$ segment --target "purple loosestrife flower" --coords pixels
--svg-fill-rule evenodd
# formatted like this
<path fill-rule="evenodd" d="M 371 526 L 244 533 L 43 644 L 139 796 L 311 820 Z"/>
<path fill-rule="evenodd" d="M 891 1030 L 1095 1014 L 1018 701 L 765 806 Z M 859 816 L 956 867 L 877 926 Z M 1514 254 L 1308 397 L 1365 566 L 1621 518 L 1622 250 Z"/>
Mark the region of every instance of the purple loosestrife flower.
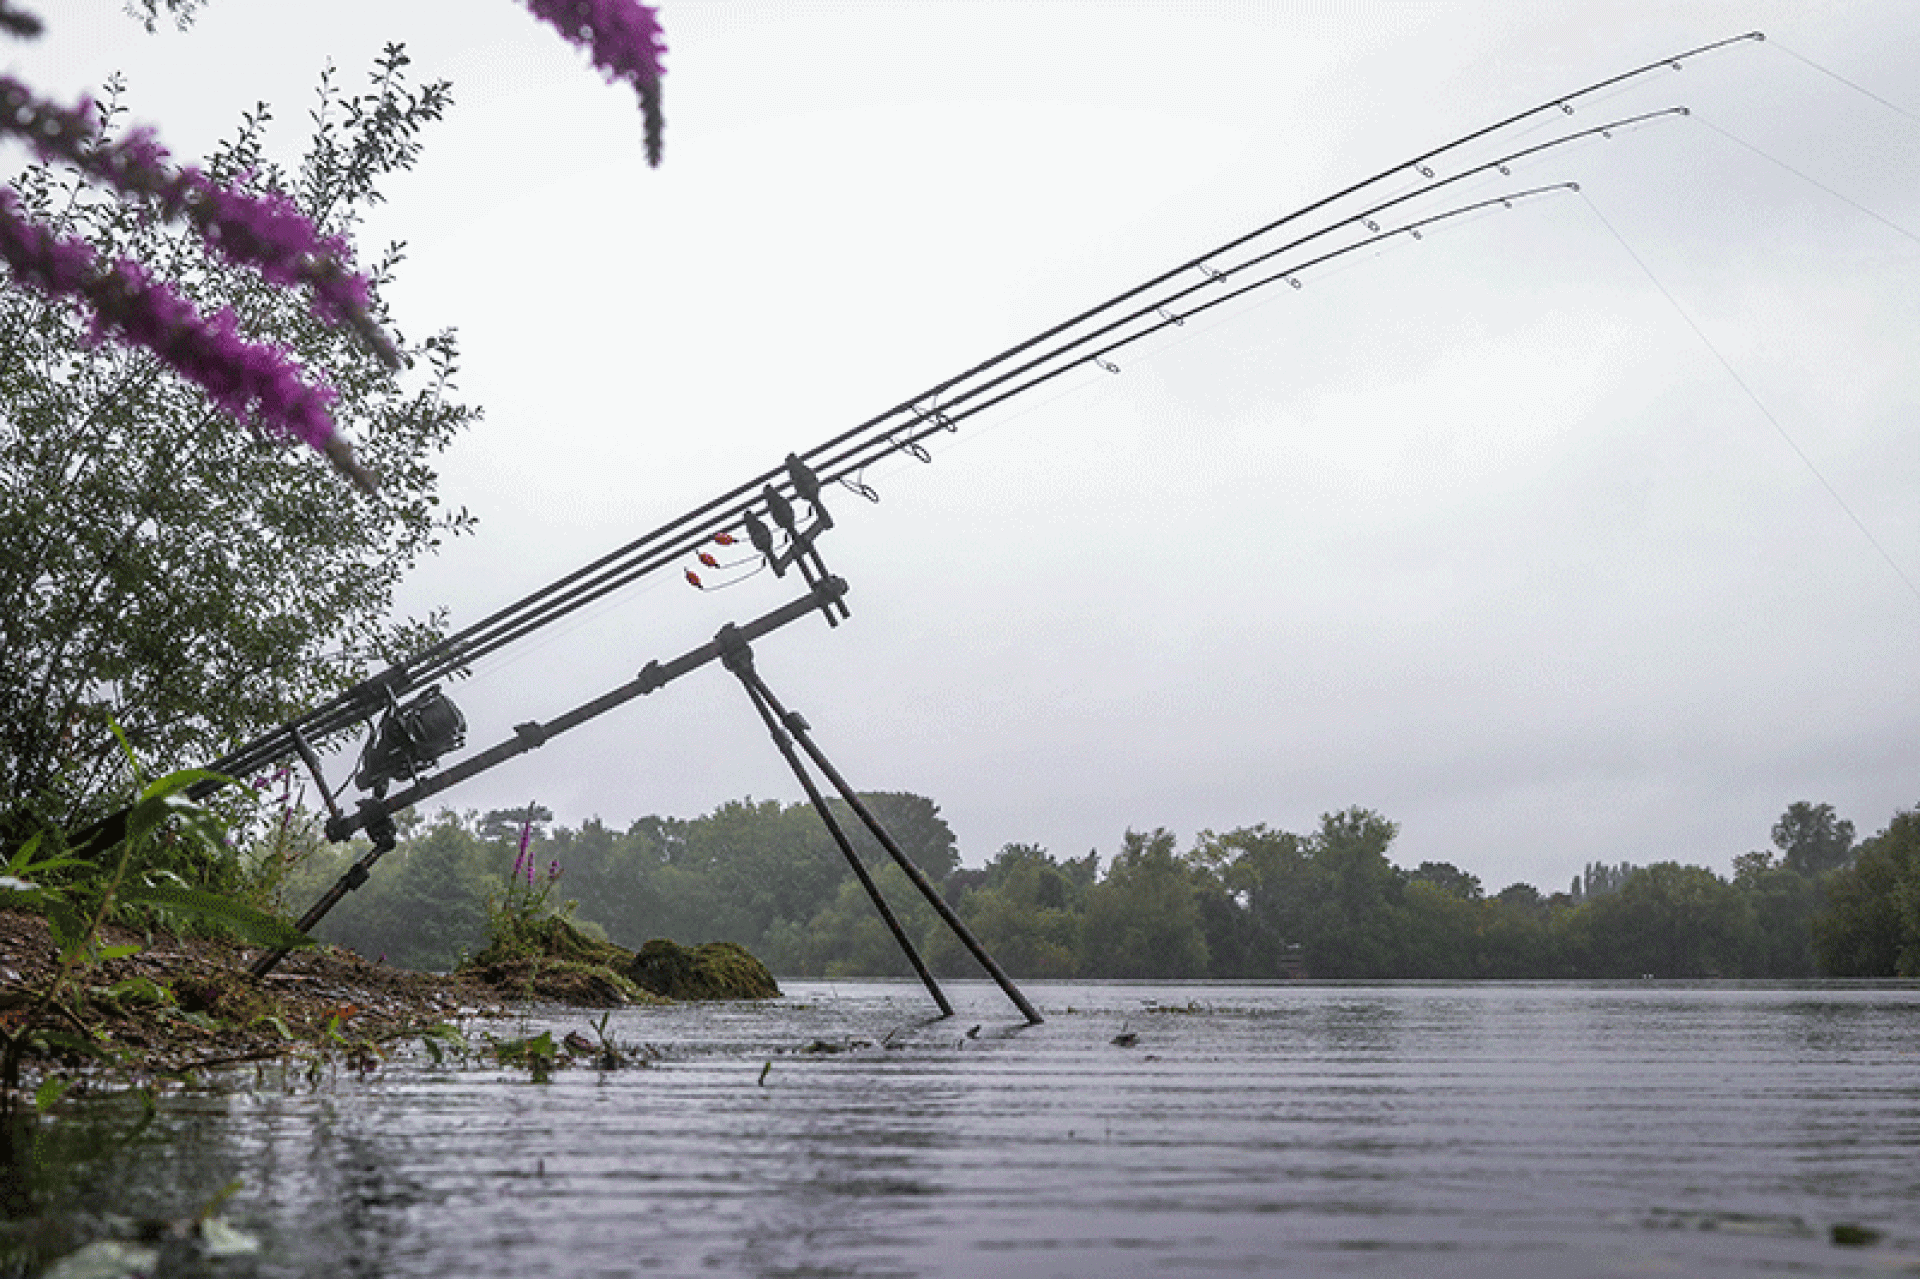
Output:
<path fill-rule="evenodd" d="M 125 195 L 151 199 L 168 220 L 187 219 L 210 247 L 231 262 L 257 270 L 267 281 L 284 286 L 304 284 L 311 290 L 313 312 L 327 324 L 348 326 L 390 367 L 400 367 L 400 353 L 369 315 L 368 279 L 349 268 L 350 251 L 342 236 L 322 236 L 309 219 L 281 194 L 255 195 L 221 188 L 192 165 L 175 170 L 164 147 L 149 128 L 134 128 L 112 142 L 102 136 L 91 100 L 69 110 L 37 98 L 22 82 L 0 76 L 0 130 L 24 137 L 43 160 L 62 159 Z"/>
<path fill-rule="evenodd" d="M 655 9 L 636 0 L 524 0 L 532 12 L 558 29 L 566 39 L 587 49 L 594 65 L 603 71 L 609 80 L 624 80 L 631 84 L 639 97 L 643 114 L 646 152 L 650 166 L 660 164 L 664 123 L 661 106 L 660 81 L 664 73 L 661 59 L 667 49 Z"/>
<path fill-rule="evenodd" d="M 125 259 L 103 269 L 85 241 L 62 236 L 22 216 L 14 192 L 0 188 L 0 255 L 18 280 L 54 297 L 77 298 L 92 307 L 95 337 L 111 332 L 129 344 L 144 347 L 205 391 L 217 406 L 243 421 L 257 421 L 267 428 L 309 443 L 370 493 L 376 486 L 375 478 L 358 463 L 349 444 L 335 429 L 328 411 L 335 392 L 325 385 L 308 386 L 300 369 L 284 349 L 249 342 L 238 335 L 235 315 L 227 309 L 209 318 L 163 282 L 152 280 L 140 265 Z"/>
<path fill-rule="evenodd" d="M 532 823 L 530 816 L 523 824 L 518 839 L 517 855 L 509 880 L 510 886 L 519 880 L 524 863 L 529 873 L 529 882 L 531 882 L 531 864 L 528 855 Z"/>

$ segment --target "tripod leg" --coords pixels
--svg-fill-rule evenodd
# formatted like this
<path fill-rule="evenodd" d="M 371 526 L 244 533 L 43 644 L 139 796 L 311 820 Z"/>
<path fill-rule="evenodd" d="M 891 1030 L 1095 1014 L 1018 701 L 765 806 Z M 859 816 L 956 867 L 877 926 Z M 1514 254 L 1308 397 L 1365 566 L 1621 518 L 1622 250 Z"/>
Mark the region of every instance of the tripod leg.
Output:
<path fill-rule="evenodd" d="M 763 698 L 752 675 L 751 652 L 743 646 L 722 659 L 741 679 L 750 699 L 766 725 L 776 745 L 805 790 L 810 800 L 885 923 L 940 1009 L 943 1016 L 953 1016 L 953 1008 L 891 909 L 842 828 L 829 809 L 823 796 L 794 749 L 792 740 Z"/>
<path fill-rule="evenodd" d="M 814 742 L 803 718 L 786 711 L 750 663 L 736 673 L 767 706 L 763 713 L 777 716 L 822 774 L 826 776 L 952 931 L 1032 1025 L 1045 1020 L 969 930 L 923 872 L 904 853 L 894 839 Z"/>
<path fill-rule="evenodd" d="M 371 848 L 342 875 L 328 892 L 307 911 L 296 926 L 301 933 L 309 933 L 320 921 L 348 892 L 356 890 L 367 881 L 372 866 L 386 853 L 397 846 L 397 832 L 389 816 L 382 814 L 367 821 L 366 829 L 373 841 Z M 257 980 L 265 977 L 291 951 L 284 948 L 264 952 L 249 967 L 249 974 Z"/>

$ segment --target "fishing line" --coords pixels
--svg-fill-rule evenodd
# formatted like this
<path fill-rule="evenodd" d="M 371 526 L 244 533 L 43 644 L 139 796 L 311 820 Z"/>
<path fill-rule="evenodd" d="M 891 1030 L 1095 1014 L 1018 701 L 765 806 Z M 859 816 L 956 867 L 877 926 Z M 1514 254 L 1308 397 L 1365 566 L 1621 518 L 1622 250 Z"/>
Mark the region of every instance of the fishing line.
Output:
<path fill-rule="evenodd" d="M 1810 457 L 1684 307 L 1586 194 L 1581 196 L 1593 214 L 1646 276 L 1776 431 L 1907 589 L 1920 603 L 1920 589 L 1849 505 Z"/>
<path fill-rule="evenodd" d="M 1774 40 L 1772 45 L 1812 69 L 1831 78 L 1845 86 L 1908 119 L 1920 123 L 1920 117 L 1911 112 L 1817 62 Z"/>
<path fill-rule="evenodd" d="M 665 587 L 668 580 L 656 578 L 635 589 L 619 589 L 599 595 L 568 616 L 555 620 L 549 633 L 529 640 L 525 645 L 515 646 L 513 653 L 502 656 L 501 646 L 490 648 L 468 665 L 465 678 L 478 681 L 505 671 L 527 658 L 548 649 L 551 645 L 607 615 Z M 635 587 L 630 581 L 626 587 Z"/>
<path fill-rule="evenodd" d="M 1755 145 L 1702 117 L 1694 115 L 1698 123 L 1758 156 L 1769 161 L 1790 174 L 1813 186 L 1907 239 L 1920 245 L 1920 236 Z"/>

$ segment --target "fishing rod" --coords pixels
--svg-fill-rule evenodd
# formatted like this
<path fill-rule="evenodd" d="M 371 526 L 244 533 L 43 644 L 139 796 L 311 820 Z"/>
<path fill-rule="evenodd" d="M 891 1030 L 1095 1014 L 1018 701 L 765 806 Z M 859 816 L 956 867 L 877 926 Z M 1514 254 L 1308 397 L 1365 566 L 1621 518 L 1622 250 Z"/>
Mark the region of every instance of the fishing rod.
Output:
<path fill-rule="evenodd" d="M 858 479 L 859 472 L 883 457 L 902 451 L 913 455 L 919 442 L 1084 364 L 1097 365 L 1114 350 L 1184 321 L 1187 315 L 1172 311 L 1197 292 L 1218 288 L 1241 273 L 1346 228 L 1368 226 L 1386 211 L 1468 179 L 1496 172 L 1506 177 L 1514 164 L 1552 149 L 1686 112 L 1677 107 L 1611 121 L 1508 154 L 1359 211 L 1244 262 L 1225 266 L 1214 264 L 1226 254 L 1303 215 L 1295 215 L 1222 246 L 1004 352 L 797 456 L 816 470 L 823 483 L 838 483 L 873 499 Z M 771 471 L 488 618 L 414 658 L 420 683 L 441 677 L 683 557 L 720 532 L 727 532 L 753 507 L 755 486 L 795 493 L 783 472 Z M 1112 318 L 1105 318 L 1143 294 L 1174 281 L 1191 270 L 1201 278 Z M 1275 269 L 1275 273 L 1218 299 L 1223 302 L 1316 264 L 1324 258 Z M 1081 349 L 1143 320 L 1147 325 L 1089 353 Z M 1063 334 L 1097 319 L 1100 326 L 1069 338 Z M 1061 340 L 1016 364 L 1018 358 L 1053 338 Z M 979 399 L 1012 382 L 1004 394 Z"/>
<path fill-rule="evenodd" d="M 1275 267 L 1267 277 L 1217 293 L 1212 301 L 1177 311 L 1196 292 L 1219 289 L 1234 277 L 1348 227 L 1377 227 L 1376 219 L 1388 210 L 1470 178 L 1509 171 L 1515 163 L 1555 148 L 1684 112 L 1684 108 L 1669 108 L 1562 135 L 1361 210 L 1244 262 L 1216 267 L 1223 255 L 1305 215 L 1297 214 L 1223 245 L 1073 318 L 911 398 L 799 456 L 824 466 L 820 479 L 877 501 L 859 475 L 874 462 L 897 452 L 925 458 L 923 440 L 1084 365 L 1105 367 L 1112 352 L 1247 293 L 1397 234 L 1417 233 L 1421 226 L 1487 206 L 1483 202 L 1376 235 L 1329 254 Z M 468 668 L 484 657 L 682 558 L 720 534 L 739 527 L 769 487 L 782 497 L 800 496 L 787 470 L 768 471 L 339 694 L 318 708 L 213 763 L 224 773 L 249 773 L 293 754 L 293 732 L 319 741 L 356 726 L 386 707 L 389 694 L 397 695 Z M 1190 272 L 1199 272 L 1200 283 L 1186 285 L 1034 354 L 1028 353 Z M 1420 164 L 1410 161 L 1351 189 L 1356 191 Z M 1093 351 L 1083 349 L 1102 338 L 1113 338 Z M 1503 202 L 1539 193 L 1513 192 Z M 1125 326 L 1143 322 L 1146 326 L 1125 334 Z"/>
<path fill-rule="evenodd" d="M 1622 85 L 1764 35 L 1752 31 L 1664 57 L 1555 97 L 1419 153 L 1198 254 L 983 360 L 721 494 L 343 691 L 315 708 L 222 756 L 207 767 L 226 777 L 243 777 L 297 756 L 315 776 L 331 812 L 330 839 L 377 827 L 391 809 L 383 799 L 387 785 L 409 778 L 417 790 L 426 771 L 464 744 L 465 720 L 436 684 L 577 611 L 716 542 L 729 545 L 743 535 L 777 577 L 795 569 L 817 596 L 827 575 L 816 542 L 832 525 L 821 491 L 834 483 L 877 502 L 863 475 L 876 462 L 898 454 L 931 461 L 924 441 L 1080 368 L 1118 371 L 1111 355 L 1256 291 L 1286 284 L 1300 288 L 1300 273 L 1448 220 L 1573 188 L 1565 183 L 1509 191 L 1386 228 L 1382 216 L 1476 178 L 1509 177 L 1514 166 L 1558 148 L 1685 113 L 1679 106 L 1563 133 L 1442 177 L 1435 163 L 1531 120 L 1573 116 L 1580 102 Z M 317 751 L 350 731 L 369 731 L 352 779 L 381 812 L 355 816 L 341 813 L 319 767 Z M 98 852 L 118 839 L 125 813 L 106 818 L 75 837 L 78 850 Z M 846 615 L 844 600 L 836 597 L 809 606 L 833 624 Z M 1380 199 L 1379 190 L 1396 179 L 1412 180 L 1412 188 Z M 222 783 L 208 780 L 194 789 L 202 798 Z M 804 526 L 795 502 L 809 511 Z"/>

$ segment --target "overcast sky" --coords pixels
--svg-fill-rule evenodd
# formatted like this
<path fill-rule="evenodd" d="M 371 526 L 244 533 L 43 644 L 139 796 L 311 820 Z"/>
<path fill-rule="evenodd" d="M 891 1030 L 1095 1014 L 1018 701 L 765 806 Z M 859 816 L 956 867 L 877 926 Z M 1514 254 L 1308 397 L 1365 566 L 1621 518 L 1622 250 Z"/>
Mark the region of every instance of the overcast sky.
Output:
<path fill-rule="evenodd" d="M 113 0 L 63 0 L 37 46 L 6 45 L 9 68 L 65 99 L 124 69 L 132 106 L 180 155 L 200 155 L 258 100 L 275 104 L 279 149 L 295 154 L 321 67 L 360 78 L 383 42 L 405 41 L 419 76 L 451 78 L 457 105 L 368 230 L 411 247 L 390 299 L 406 332 L 460 328 L 464 395 L 488 416 L 444 461 L 445 492 L 482 523 L 408 583 L 402 605 L 467 622 L 995 351 L 1298 205 L 1493 120 L 1658 57 L 1756 28 L 1769 34 L 1582 107 L 1578 124 L 1679 104 L 1695 113 L 1516 170 L 1510 186 L 1582 185 L 1322 272 L 1067 385 L 1029 396 L 943 442 L 934 462 L 876 466 L 877 507 L 840 491 L 825 557 L 852 585 L 849 625 L 798 625 L 759 646 L 760 668 L 859 787 L 933 796 L 975 864 L 1013 840 L 1110 855 L 1126 828 L 1312 827 L 1319 813 L 1361 804 L 1400 822 L 1397 861 L 1450 860 L 1486 881 L 1560 888 L 1589 861 L 1677 859 L 1727 869 L 1795 799 L 1831 802 L 1867 834 L 1920 799 L 1920 380 L 1920 16 L 1909 3 L 1437 5 L 668 3 L 667 163 L 645 168 L 636 103 L 511 0 L 211 0 L 193 31 L 146 36 Z M 624 709 L 451 793 L 462 809 L 546 802 L 566 821 L 697 814 L 730 797 L 800 797 L 737 686 L 716 668 Z M 770 576 L 705 597 L 667 573 L 453 688 L 479 746 L 561 711 L 789 596 Z"/>

